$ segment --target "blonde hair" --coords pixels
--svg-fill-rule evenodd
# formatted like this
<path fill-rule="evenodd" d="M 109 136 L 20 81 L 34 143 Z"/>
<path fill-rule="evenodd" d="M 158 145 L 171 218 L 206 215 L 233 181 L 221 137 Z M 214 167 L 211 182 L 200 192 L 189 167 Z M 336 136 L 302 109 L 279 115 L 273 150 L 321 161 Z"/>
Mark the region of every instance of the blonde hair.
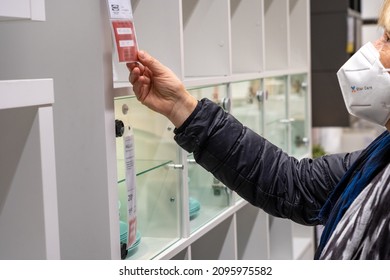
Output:
<path fill-rule="evenodd" d="M 388 32 L 390 32 L 390 0 L 384 0 L 382 6 L 379 16 L 378 21 L 378 25 L 382 27 Z"/>

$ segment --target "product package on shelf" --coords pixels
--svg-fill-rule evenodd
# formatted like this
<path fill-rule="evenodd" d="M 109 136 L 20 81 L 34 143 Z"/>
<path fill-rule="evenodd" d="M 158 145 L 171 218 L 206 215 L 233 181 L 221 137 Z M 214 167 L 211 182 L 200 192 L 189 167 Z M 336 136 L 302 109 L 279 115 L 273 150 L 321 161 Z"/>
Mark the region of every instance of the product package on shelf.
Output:
<path fill-rule="evenodd" d="M 113 40 L 114 45 L 113 56 L 117 62 L 122 63 L 133 62 L 137 61 L 137 53 L 138 47 L 137 43 L 135 30 L 133 17 L 133 13 L 130 0 L 107 0 L 111 28 Z"/>

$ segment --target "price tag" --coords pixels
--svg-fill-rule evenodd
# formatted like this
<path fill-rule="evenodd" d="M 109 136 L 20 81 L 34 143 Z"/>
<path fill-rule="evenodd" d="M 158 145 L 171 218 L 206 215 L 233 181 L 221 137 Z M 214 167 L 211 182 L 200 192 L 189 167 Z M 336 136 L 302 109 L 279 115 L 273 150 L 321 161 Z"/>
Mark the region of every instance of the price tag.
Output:
<path fill-rule="evenodd" d="M 138 48 L 134 24 L 133 17 L 132 9 L 130 0 L 107 0 L 111 26 L 112 35 L 114 42 L 114 48 L 113 52 L 117 53 L 118 62 L 122 63 L 131 62 L 137 61 L 137 54 Z"/>

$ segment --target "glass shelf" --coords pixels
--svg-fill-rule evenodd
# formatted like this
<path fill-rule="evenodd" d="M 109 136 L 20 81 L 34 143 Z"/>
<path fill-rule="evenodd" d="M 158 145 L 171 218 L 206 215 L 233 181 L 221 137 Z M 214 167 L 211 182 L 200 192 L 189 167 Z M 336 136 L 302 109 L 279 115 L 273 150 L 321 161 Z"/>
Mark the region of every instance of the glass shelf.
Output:
<path fill-rule="evenodd" d="M 162 167 L 169 168 L 169 164 L 171 164 L 174 162 L 170 161 L 161 161 L 141 160 L 135 160 L 136 176 L 140 176 L 149 172 L 151 172 L 154 170 Z M 118 168 L 118 183 L 122 183 L 125 179 L 125 175 L 124 168 Z M 117 165 L 120 166 L 124 166 L 125 164 L 124 160 L 122 159 L 117 159 Z"/>

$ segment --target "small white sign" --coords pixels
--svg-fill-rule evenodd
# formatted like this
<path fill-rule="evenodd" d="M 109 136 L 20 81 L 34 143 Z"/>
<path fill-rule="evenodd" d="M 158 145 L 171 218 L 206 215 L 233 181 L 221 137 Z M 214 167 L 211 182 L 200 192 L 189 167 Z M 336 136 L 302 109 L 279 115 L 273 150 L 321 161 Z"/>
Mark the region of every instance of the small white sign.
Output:
<path fill-rule="evenodd" d="M 110 18 L 115 19 L 132 19 L 133 17 L 132 13 L 132 9 L 130 0 L 107 0 L 108 2 L 109 10 L 110 14 Z"/>

